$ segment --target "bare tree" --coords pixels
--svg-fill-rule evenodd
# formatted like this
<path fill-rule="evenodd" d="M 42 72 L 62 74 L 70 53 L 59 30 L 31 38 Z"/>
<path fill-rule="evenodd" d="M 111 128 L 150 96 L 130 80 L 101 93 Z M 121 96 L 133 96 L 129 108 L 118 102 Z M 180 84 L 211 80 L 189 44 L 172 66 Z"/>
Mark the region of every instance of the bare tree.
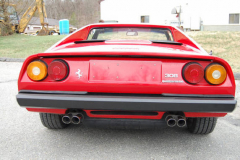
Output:
<path fill-rule="evenodd" d="M 25 13 L 27 9 L 35 3 L 35 0 L 9 0 L 11 4 L 15 4 L 15 8 L 18 16 L 20 17 Z"/>
<path fill-rule="evenodd" d="M 97 23 L 100 19 L 100 2 L 103 0 L 45 0 L 46 11 L 47 13 L 48 18 L 51 18 L 59 20 L 62 19 L 69 19 L 70 23 L 76 27 L 80 27 L 91 23 Z M 5 4 L 12 4 L 16 5 L 14 7 L 19 18 L 20 19 L 22 15 L 26 12 L 29 7 L 34 5 L 35 4 L 35 0 L 0 0 L 0 14 L 2 13 L 1 19 L 4 19 L 4 22 L 8 23 L 7 28 L 11 32 L 10 28 L 14 25 L 11 25 L 9 17 L 9 14 L 7 14 L 7 6 L 9 6 Z M 37 12 L 35 16 L 39 16 Z"/>
<path fill-rule="evenodd" d="M 13 33 L 12 29 L 11 28 L 10 20 L 9 9 L 9 0 L 0 0 L 0 35 L 4 35 L 2 36 L 8 35 Z"/>
<path fill-rule="evenodd" d="M 71 24 L 77 27 L 80 27 L 84 25 L 92 23 L 96 23 L 99 21 L 100 17 L 100 2 L 103 0 L 66 0 L 62 1 L 58 0 L 48 0 L 46 3 L 46 8 L 48 16 L 48 17 L 56 19 L 69 19 L 70 23 Z"/>

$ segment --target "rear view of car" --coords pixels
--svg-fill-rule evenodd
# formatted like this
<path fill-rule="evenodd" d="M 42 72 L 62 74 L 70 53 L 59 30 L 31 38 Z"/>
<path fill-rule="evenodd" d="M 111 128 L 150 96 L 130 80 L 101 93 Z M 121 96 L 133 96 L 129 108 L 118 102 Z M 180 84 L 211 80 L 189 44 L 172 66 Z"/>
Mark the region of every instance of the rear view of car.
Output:
<path fill-rule="evenodd" d="M 208 55 L 199 45 L 175 27 L 145 24 L 93 24 L 82 28 L 53 46 L 45 52 L 32 55 L 25 60 L 18 81 L 18 91 L 17 100 L 20 106 L 26 107 L 28 111 L 40 112 L 40 117 L 44 126 L 51 129 L 57 129 L 64 128 L 71 124 L 82 124 L 115 128 L 133 128 L 146 129 L 164 126 L 175 127 L 187 127 L 191 133 L 206 134 L 213 132 L 218 117 L 223 117 L 228 113 L 233 111 L 236 105 L 235 94 L 235 82 L 231 68 L 227 62 L 220 58 Z"/>

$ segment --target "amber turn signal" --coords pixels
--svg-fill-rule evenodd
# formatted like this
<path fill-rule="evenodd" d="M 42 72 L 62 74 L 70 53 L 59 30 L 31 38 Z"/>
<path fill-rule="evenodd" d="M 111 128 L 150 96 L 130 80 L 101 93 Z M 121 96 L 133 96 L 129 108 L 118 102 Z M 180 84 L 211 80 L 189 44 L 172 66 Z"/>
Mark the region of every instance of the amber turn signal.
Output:
<path fill-rule="evenodd" d="M 205 77 L 206 79 L 209 83 L 217 85 L 223 83 L 225 81 L 227 74 L 225 69 L 222 65 L 218 64 L 214 64 L 210 65 L 206 68 L 205 73 Z"/>
<path fill-rule="evenodd" d="M 30 63 L 27 68 L 27 74 L 30 79 L 35 81 L 39 81 L 44 79 L 47 75 L 47 67 L 45 63 L 41 61 L 34 61 Z"/>

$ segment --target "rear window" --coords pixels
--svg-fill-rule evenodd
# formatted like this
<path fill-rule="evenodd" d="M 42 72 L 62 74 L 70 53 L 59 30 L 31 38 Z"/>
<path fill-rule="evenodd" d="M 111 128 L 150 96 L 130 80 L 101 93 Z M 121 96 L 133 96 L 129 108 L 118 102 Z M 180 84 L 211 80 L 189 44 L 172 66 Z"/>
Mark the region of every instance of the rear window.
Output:
<path fill-rule="evenodd" d="M 167 29 L 159 28 L 95 28 L 91 30 L 88 37 L 88 40 L 92 40 L 96 39 L 103 40 L 144 40 L 169 41 L 173 41 L 173 37 L 171 31 Z"/>

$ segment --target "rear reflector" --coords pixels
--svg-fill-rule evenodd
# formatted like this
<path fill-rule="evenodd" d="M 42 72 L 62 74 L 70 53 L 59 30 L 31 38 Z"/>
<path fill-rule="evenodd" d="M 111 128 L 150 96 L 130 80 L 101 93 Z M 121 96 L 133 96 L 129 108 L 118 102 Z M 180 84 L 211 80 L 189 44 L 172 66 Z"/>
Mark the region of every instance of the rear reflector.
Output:
<path fill-rule="evenodd" d="M 223 83 L 225 81 L 227 74 L 225 69 L 222 65 L 218 64 L 212 64 L 210 65 L 206 68 L 205 75 L 206 80 L 211 84 L 215 84 L 215 85 Z"/>
<path fill-rule="evenodd" d="M 200 82 L 204 77 L 204 70 L 202 66 L 198 63 L 192 62 L 194 63 L 189 63 L 184 66 L 183 69 L 182 75 L 185 81 L 191 84 L 196 84 Z"/>
<path fill-rule="evenodd" d="M 65 79 L 68 75 L 68 66 L 66 62 L 62 60 L 56 60 L 52 61 L 49 65 L 48 69 L 48 73 L 50 78 L 56 81 L 60 81 Z"/>

